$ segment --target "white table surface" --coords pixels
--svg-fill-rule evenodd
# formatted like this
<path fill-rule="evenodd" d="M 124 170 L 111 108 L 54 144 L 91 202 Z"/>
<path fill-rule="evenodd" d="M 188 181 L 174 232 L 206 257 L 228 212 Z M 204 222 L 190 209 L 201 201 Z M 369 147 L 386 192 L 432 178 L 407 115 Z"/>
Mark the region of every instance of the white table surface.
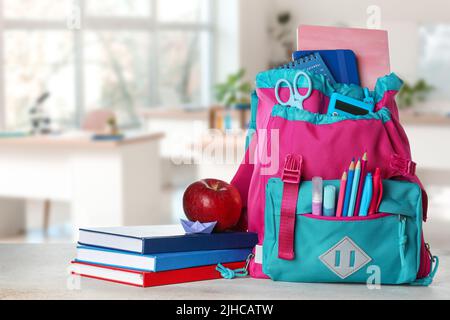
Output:
<path fill-rule="evenodd" d="M 183 284 L 149 288 L 138 288 L 90 279 L 82 279 L 79 290 L 69 290 L 67 284 L 69 277 L 67 271 L 70 260 L 75 256 L 75 245 L 65 244 L 1 244 L 0 249 L 0 299 L 196 299 L 228 299 L 232 300 L 241 299 L 333 299 L 337 298 L 352 299 L 450 299 L 450 273 L 448 269 L 450 261 L 450 251 L 435 252 L 440 256 L 440 269 L 432 286 L 426 288 L 405 286 L 382 286 L 380 290 L 369 290 L 365 285 L 311 284 L 274 282 L 270 280 L 258 280 L 249 278 L 229 280 L 217 280 Z"/>

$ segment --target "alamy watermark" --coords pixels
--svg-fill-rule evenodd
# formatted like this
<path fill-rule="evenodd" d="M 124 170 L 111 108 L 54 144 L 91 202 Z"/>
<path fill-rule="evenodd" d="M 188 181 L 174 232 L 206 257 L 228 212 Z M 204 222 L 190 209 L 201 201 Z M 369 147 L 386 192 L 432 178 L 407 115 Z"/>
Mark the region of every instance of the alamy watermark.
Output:
<path fill-rule="evenodd" d="M 369 265 L 366 271 L 369 276 L 366 281 L 366 285 L 369 290 L 380 290 L 381 288 L 381 269 L 379 266 L 375 265 Z"/>
<path fill-rule="evenodd" d="M 81 276 L 73 272 L 75 271 L 73 265 L 70 265 L 66 270 L 68 277 L 67 275 L 66 282 L 66 288 L 71 291 L 80 290 L 81 290 Z"/>
<path fill-rule="evenodd" d="M 66 18 L 66 25 L 69 30 L 80 30 L 81 28 L 81 8 L 78 1 L 74 0 L 69 0 L 71 1 L 67 1 Z"/>
<path fill-rule="evenodd" d="M 377 5 L 371 5 L 367 7 L 366 12 L 368 16 L 366 23 L 366 25 L 368 29 L 380 29 L 381 27 L 381 8 Z"/>
<path fill-rule="evenodd" d="M 260 168 L 260 175 L 273 175 L 278 173 L 280 168 L 280 136 L 279 129 L 259 129 L 258 133 L 254 132 L 247 133 L 243 130 L 224 131 L 215 129 L 204 130 L 201 124 L 194 124 L 190 135 L 177 135 L 171 142 L 171 150 L 178 150 L 178 153 L 171 155 L 171 162 L 176 165 L 207 164 L 224 165 L 253 164 L 258 163 Z M 248 144 L 247 148 L 245 153 L 245 144 Z"/>

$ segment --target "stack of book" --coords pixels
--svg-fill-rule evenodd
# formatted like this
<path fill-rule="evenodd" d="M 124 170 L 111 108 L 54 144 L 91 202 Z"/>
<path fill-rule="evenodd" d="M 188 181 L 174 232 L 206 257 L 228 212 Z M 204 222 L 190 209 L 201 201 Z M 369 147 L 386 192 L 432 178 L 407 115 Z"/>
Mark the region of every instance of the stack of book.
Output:
<path fill-rule="evenodd" d="M 80 229 L 79 239 L 76 258 L 71 264 L 72 273 L 80 276 L 143 287 L 147 287 L 171 284 L 216 279 L 221 278 L 221 274 L 216 269 L 217 264 L 220 263 L 231 270 L 245 267 L 246 260 L 257 243 L 257 237 L 256 233 L 238 232 L 217 233 L 209 234 L 186 234 L 181 226 L 142 226 L 140 227 L 125 227 Z"/>

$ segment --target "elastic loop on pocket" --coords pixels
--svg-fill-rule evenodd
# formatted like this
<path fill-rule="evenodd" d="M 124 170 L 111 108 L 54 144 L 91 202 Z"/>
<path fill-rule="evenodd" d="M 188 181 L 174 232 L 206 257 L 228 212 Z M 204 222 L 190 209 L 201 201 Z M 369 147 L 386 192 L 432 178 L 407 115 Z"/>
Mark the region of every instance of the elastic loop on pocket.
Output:
<path fill-rule="evenodd" d="M 405 251 L 407 239 L 406 232 L 406 218 L 400 216 L 399 231 L 399 243 L 400 255 L 401 267 L 403 267 L 405 263 Z"/>
<path fill-rule="evenodd" d="M 390 165 L 390 167 L 397 172 L 402 176 L 406 177 L 410 176 L 414 176 L 416 172 L 416 163 L 410 159 L 407 159 L 400 156 L 396 154 L 395 154 L 391 156 Z"/>

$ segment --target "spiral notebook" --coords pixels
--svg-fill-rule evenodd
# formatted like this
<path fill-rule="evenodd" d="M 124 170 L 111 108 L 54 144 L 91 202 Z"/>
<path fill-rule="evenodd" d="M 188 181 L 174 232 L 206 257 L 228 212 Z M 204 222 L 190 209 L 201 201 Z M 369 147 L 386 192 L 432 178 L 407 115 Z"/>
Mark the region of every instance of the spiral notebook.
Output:
<path fill-rule="evenodd" d="M 293 60 L 297 60 L 305 55 L 315 53 L 313 52 L 318 52 L 328 68 L 338 83 L 353 84 L 360 86 L 360 82 L 357 61 L 355 53 L 351 50 L 312 50 L 310 51 L 295 51 L 293 54 Z"/>
<path fill-rule="evenodd" d="M 296 60 L 284 65 L 279 68 L 284 69 L 296 69 L 300 70 L 307 71 L 313 74 L 320 74 L 324 76 L 331 84 L 335 84 L 336 82 L 334 78 L 321 56 L 319 52 L 313 52 L 315 53 L 307 54 L 296 59 Z"/>

